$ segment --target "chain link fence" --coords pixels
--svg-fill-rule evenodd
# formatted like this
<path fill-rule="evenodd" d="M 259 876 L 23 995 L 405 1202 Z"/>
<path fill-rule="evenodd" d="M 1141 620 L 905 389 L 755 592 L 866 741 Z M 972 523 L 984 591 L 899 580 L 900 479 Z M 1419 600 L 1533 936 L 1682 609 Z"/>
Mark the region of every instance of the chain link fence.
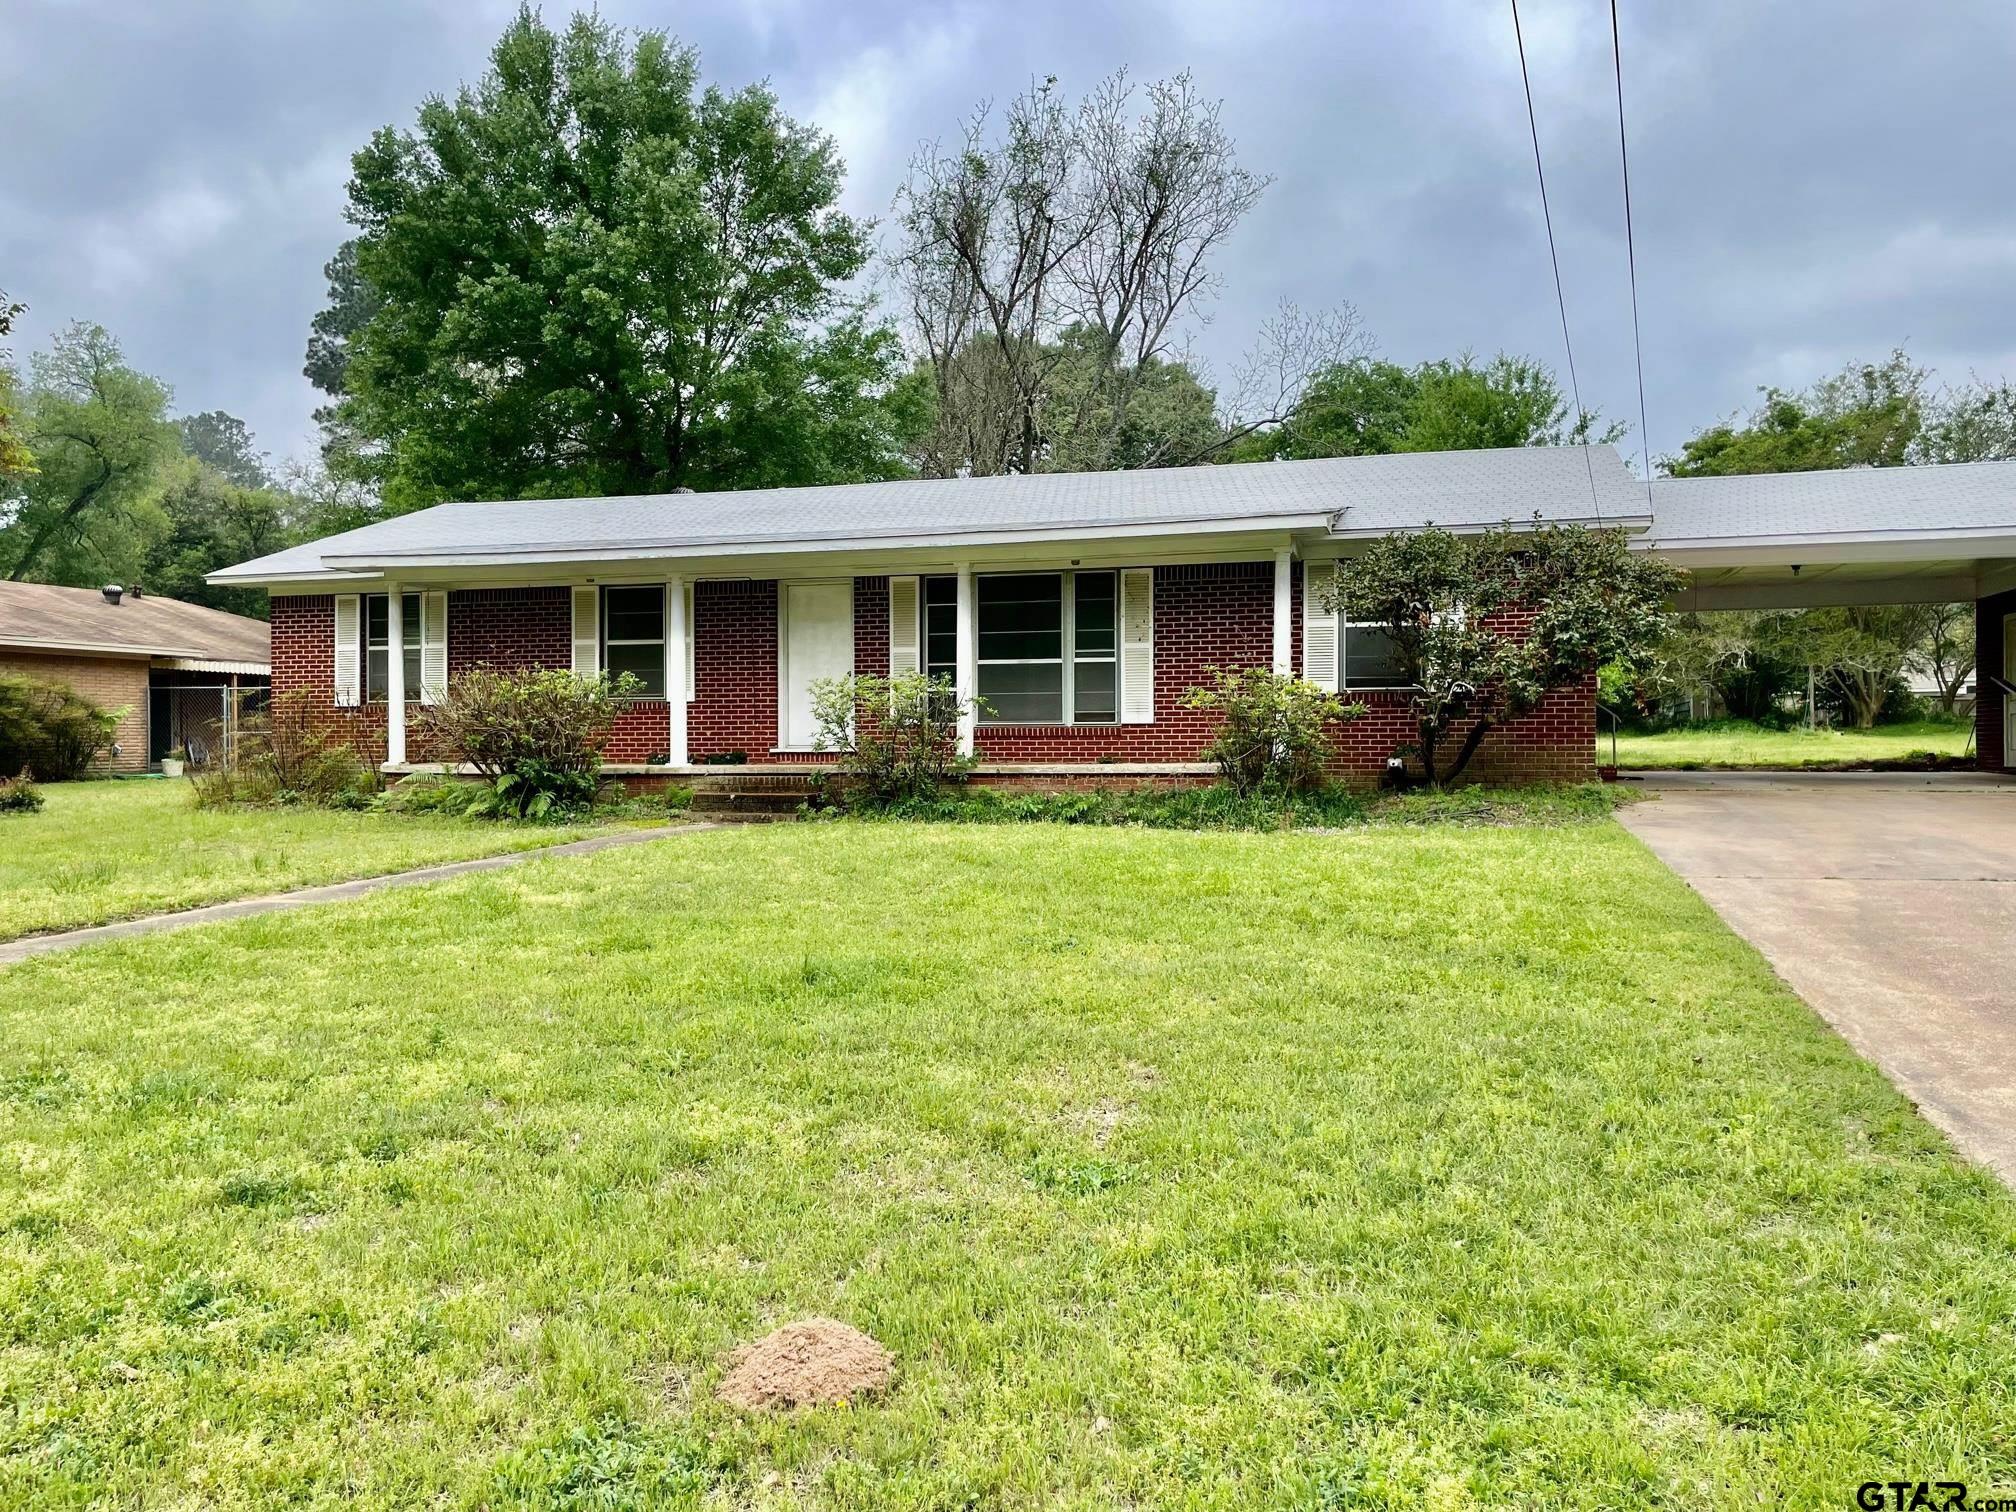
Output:
<path fill-rule="evenodd" d="M 222 684 L 181 684 L 157 682 L 150 687 L 149 765 L 157 765 L 164 759 L 183 759 L 193 770 L 231 764 L 237 759 L 240 736 L 247 722 L 263 713 L 269 700 L 267 687 L 233 687 Z"/>

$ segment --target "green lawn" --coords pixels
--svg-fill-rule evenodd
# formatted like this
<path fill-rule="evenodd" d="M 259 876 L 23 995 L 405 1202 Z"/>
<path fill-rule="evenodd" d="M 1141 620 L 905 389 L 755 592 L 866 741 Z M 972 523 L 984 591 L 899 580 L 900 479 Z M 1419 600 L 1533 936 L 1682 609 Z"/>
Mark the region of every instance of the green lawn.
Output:
<path fill-rule="evenodd" d="M 1739 720 L 1719 722 L 1650 734 L 1622 733 L 1616 743 L 1618 766 L 1629 769 L 1724 767 L 1789 767 L 1904 759 L 1924 753 L 1958 757 L 1972 748 L 1969 727 L 1927 722 L 1904 723 L 1865 730 L 1771 730 Z M 1598 737 L 1598 760 L 1608 762 L 1611 745 L 1607 732 Z"/>
<path fill-rule="evenodd" d="M 0 1504 L 568 1506 L 1847 1506 L 1867 1478 L 2016 1483 L 2016 1201 L 1969 1167 L 1630 836 L 1604 820 L 1553 828 L 1389 828 L 1330 835 L 872 824 L 738 829 L 36 960 L 0 976 Z M 726 1351 L 783 1321 L 823 1313 L 871 1331 L 900 1358 L 888 1398 L 788 1417 L 743 1419 L 712 1399 Z"/>
<path fill-rule="evenodd" d="M 541 846 L 593 832 L 592 828 L 505 825 L 447 817 L 317 810 L 196 810 L 184 781 L 89 781 L 46 786 L 46 808 L 35 814 L 0 814 L 0 939 L 439 863 Z"/>

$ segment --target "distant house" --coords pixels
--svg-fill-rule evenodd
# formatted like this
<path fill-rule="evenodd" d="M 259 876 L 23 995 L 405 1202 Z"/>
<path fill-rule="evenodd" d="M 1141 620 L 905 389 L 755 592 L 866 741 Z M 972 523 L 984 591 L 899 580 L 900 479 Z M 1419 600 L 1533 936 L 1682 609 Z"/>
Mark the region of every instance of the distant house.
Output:
<path fill-rule="evenodd" d="M 114 743 L 103 764 L 110 771 L 137 772 L 158 766 L 162 757 L 188 746 L 199 757 L 221 753 L 249 690 L 265 690 L 270 678 L 269 627 L 264 621 L 112 586 L 100 590 L 0 581 L 0 671 L 68 684 L 94 703 L 120 715 Z"/>

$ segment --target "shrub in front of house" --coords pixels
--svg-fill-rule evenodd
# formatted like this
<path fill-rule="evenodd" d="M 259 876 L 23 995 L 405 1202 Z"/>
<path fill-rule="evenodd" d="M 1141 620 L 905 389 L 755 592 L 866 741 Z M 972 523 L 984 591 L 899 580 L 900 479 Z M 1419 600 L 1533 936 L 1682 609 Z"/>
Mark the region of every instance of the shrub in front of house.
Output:
<path fill-rule="evenodd" d="M 1258 667 L 1229 671 L 1207 668 L 1208 682 L 1186 690 L 1181 707 L 1215 713 L 1220 723 L 1205 754 L 1217 767 L 1222 781 L 1238 797 L 1309 792 L 1322 786 L 1333 745 L 1329 729 L 1337 723 L 1364 714 L 1363 704 L 1349 705 L 1312 683 Z"/>
<path fill-rule="evenodd" d="M 811 701 L 816 722 L 815 749 L 835 753 L 842 778 L 827 790 L 844 805 L 885 805 L 935 798 L 946 785 L 970 772 L 974 761 L 958 752 L 958 726 L 964 706 L 950 681 L 909 671 L 889 677 L 858 673 L 814 682 Z"/>
<path fill-rule="evenodd" d="M 84 776 L 94 761 L 112 745 L 119 714 L 101 709 L 67 685 L 21 675 L 0 673 L 0 771 L 30 772 L 40 781 L 70 781 Z"/>
<path fill-rule="evenodd" d="M 263 712 L 245 719 L 239 728 L 233 760 L 190 772 L 190 779 L 198 808 L 304 805 L 331 808 L 361 808 L 369 804 L 380 783 L 375 770 L 349 743 L 317 717 L 318 707 L 305 690 L 290 690 L 276 695 Z"/>
<path fill-rule="evenodd" d="M 623 701 L 636 695 L 637 680 L 629 675 L 585 679 L 562 669 L 502 671 L 479 666 L 452 680 L 439 703 L 426 710 L 420 722 L 425 742 L 440 758 L 468 764 L 483 779 L 468 795 L 463 811 L 483 818 L 552 819 L 588 810 L 597 795 L 604 750 Z"/>
<path fill-rule="evenodd" d="M 23 769 L 15 778 L 0 779 L 0 813 L 27 813 L 41 810 L 44 798 L 31 773 Z"/>

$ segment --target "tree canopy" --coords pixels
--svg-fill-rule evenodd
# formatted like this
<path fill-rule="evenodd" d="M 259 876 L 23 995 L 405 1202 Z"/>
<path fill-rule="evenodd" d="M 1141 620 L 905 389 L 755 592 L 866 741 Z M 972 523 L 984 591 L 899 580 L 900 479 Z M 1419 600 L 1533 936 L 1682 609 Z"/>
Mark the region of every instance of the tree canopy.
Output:
<path fill-rule="evenodd" d="M 176 452 L 175 433 L 166 416 L 170 395 L 165 385 L 128 365 L 116 341 L 102 327 L 78 323 L 56 336 L 51 351 L 33 356 L 24 401 L 24 437 L 38 470 L 13 481 L 12 513 L 0 531 L 0 561 L 10 579 L 85 583 L 132 577 L 151 543 L 167 531 L 159 502 L 158 467 Z"/>
<path fill-rule="evenodd" d="M 20 433 L 16 391 L 18 380 L 12 366 L 11 353 L 0 345 L 0 481 L 34 471 L 33 457 Z M 9 299 L 4 291 L 0 291 L 0 339 L 10 334 L 15 320 L 25 311 L 26 305 Z"/>
<path fill-rule="evenodd" d="M 311 377 L 341 387 L 329 423 L 344 438 L 340 463 L 379 482 L 389 509 L 449 498 L 622 493 L 875 478 L 900 471 L 899 438 L 879 397 L 901 368 L 899 342 L 842 295 L 868 258 L 868 228 L 837 209 L 843 169 L 829 136 L 786 117 L 767 88 L 699 89 L 697 55 L 659 32 L 625 33 L 591 15 L 577 15 L 560 34 L 522 8 L 493 50 L 487 74 L 453 99 L 429 98 L 411 132 L 384 128 L 353 159 L 349 214 L 359 233 L 329 266 L 333 303 L 316 324 L 308 358 Z"/>
<path fill-rule="evenodd" d="M 1575 416 L 1551 369 L 1534 359 L 1501 353 L 1482 364 L 1467 353 L 1458 358 L 1426 361 L 1411 368 L 1367 356 L 1327 367 L 1310 382 L 1294 413 L 1282 425 L 1252 434 L 1240 443 L 1235 456 L 1242 460 L 1315 458 L 1405 452 L 1530 446 L 1614 441 L 1623 433 L 1621 424 L 1601 429 L 1594 411 Z"/>

